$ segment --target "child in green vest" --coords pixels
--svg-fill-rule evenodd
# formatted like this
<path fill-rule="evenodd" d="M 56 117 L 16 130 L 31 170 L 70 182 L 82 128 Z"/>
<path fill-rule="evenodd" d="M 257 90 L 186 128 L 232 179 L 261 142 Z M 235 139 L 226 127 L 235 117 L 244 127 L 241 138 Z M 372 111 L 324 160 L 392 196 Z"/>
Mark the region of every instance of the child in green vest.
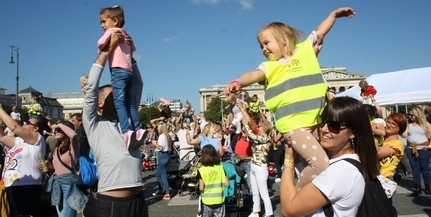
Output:
<path fill-rule="evenodd" d="M 328 87 L 321 71 L 317 56 L 322 47 L 324 38 L 335 23 L 336 19 L 342 17 L 350 18 L 354 16 L 353 8 L 345 7 L 333 11 L 305 41 L 300 41 L 301 32 L 281 22 L 273 22 L 260 29 L 257 36 L 263 55 L 269 60 L 260 64 L 257 70 L 245 73 L 237 79 L 231 81 L 224 90 L 226 95 L 240 91 L 244 87 L 257 83 L 265 85 L 264 103 L 274 116 L 276 126 L 297 153 L 307 161 L 308 166 L 304 168 L 297 184 L 298 190 L 329 166 L 328 158 L 313 133 L 322 120 L 318 118 L 325 104 L 325 98 Z M 290 165 L 294 162 L 284 162 Z"/>
<path fill-rule="evenodd" d="M 209 217 L 221 217 L 225 216 L 224 193 L 224 187 L 229 185 L 228 179 L 225 174 L 223 167 L 220 162 L 220 158 L 215 148 L 211 145 L 205 145 L 201 151 L 201 166 L 198 170 L 197 176 L 199 180 L 199 188 L 201 192 L 201 199 L 203 207 L 202 212 L 203 210 L 202 216 Z"/>
<path fill-rule="evenodd" d="M 33 95 L 31 98 L 32 102 L 29 106 L 28 109 L 28 113 L 29 119 L 31 118 L 35 118 L 39 119 L 40 118 L 39 116 L 40 112 L 44 112 L 43 111 L 42 107 L 40 103 L 40 99 L 39 96 Z"/>

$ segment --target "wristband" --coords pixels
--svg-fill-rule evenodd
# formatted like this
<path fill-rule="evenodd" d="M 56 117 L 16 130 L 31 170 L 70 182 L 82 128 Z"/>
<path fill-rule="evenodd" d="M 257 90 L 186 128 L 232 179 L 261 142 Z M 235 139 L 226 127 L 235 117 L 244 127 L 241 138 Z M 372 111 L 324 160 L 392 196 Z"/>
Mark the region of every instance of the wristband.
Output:
<path fill-rule="evenodd" d="M 235 80 L 231 80 L 229 83 L 229 84 L 233 84 L 234 83 L 238 85 L 240 89 L 242 86 L 242 82 L 238 79 L 233 79 Z"/>
<path fill-rule="evenodd" d="M 288 166 L 292 166 L 293 168 L 294 164 L 294 160 L 290 159 L 285 159 L 284 162 L 285 165 Z"/>

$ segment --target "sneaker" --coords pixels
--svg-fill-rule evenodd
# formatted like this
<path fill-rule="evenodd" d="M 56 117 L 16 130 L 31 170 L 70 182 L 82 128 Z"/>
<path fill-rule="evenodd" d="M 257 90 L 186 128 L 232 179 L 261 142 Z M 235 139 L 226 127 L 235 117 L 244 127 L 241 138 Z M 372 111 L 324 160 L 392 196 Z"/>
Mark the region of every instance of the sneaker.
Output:
<path fill-rule="evenodd" d="M 259 213 L 253 212 L 247 217 L 259 217 Z"/>
<path fill-rule="evenodd" d="M 171 198 L 170 194 L 165 194 L 163 198 L 165 200 L 170 200 Z"/>
<path fill-rule="evenodd" d="M 275 181 L 275 183 L 277 183 L 281 181 L 281 179 L 280 178 L 276 178 Z"/>
<path fill-rule="evenodd" d="M 136 132 L 134 132 L 130 130 L 128 131 L 127 132 L 123 134 L 124 139 L 126 148 L 128 148 L 130 146 L 131 140 L 131 135 Z"/>
<path fill-rule="evenodd" d="M 142 139 L 144 137 L 145 139 L 146 135 L 145 138 L 143 135 L 147 134 L 146 131 L 147 130 L 141 129 L 140 129 L 136 131 L 136 140 L 138 141 Z"/>
<path fill-rule="evenodd" d="M 164 196 L 165 195 L 163 191 L 157 191 L 152 194 L 154 196 Z"/>
<path fill-rule="evenodd" d="M 136 140 L 136 134 L 138 134 L 134 131 L 133 130 L 130 136 L 130 140 L 129 138 L 130 141 L 128 146 L 127 147 L 127 148 L 129 151 L 141 149 L 139 148 L 146 142 L 142 140 Z"/>

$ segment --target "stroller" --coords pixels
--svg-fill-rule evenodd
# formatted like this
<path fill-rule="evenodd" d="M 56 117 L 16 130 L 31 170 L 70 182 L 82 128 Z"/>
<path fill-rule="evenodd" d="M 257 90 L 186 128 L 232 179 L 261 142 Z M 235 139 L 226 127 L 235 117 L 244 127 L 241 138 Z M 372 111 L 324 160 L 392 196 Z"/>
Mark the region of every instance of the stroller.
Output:
<path fill-rule="evenodd" d="M 182 177 L 180 177 L 181 183 L 179 187 L 178 195 L 181 196 L 185 196 L 187 191 L 190 194 L 191 198 L 197 198 L 199 195 L 199 190 L 198 185 L 199 181 L 197 178 L 197 171 L 200 165 L 200 158 L 201 154 L 199 151 L 194 157 L 191 162 L 188 166 L 187 168 L 187 172 L 178 174 Z"/>
<path fill-rule="evenodd" d="M 170 162 L 167 167 L 168 175 L 173 176 L 170 180 L 170 185 L 172 188 L 179 189 L 178 196 L 184 196 L 187 190 L 191 195 L 191 196 L 197 198 L 198 194 L 198 180 L 196 179 L 197 169 L 199 165 L 200 161 L 200 152 L 195 154 L 197 150 L 195 149 L 190 150 L 187 154 L 180 159 L 179 156 L 179 151 L 180 149 L 178 145 L 173 145 L 173 152 Z M 193 154 L 195 155 L 189 161 L 189 157 Z"/>

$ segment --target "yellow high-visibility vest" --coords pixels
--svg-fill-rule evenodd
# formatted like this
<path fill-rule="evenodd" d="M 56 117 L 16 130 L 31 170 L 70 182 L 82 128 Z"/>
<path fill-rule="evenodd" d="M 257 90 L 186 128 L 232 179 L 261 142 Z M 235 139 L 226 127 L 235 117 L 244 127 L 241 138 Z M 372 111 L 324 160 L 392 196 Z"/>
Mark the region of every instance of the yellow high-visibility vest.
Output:
<path fill-rule="evenodd" d="M 224 187 L 226 179 L 224 170 L 222 165 L 220 163 L 219 165 L 209 166 L 202 166 L 199 168 L 199 172 L 204 182 L 204 189 L 201 193 L 201 198 L 203 203 L 207 205 L 211 205 L 222 204 L 224 201 Z"/>
<path fill-rule="evenodd" d="M 36 109 L 40 107 L 40 103 L 35 103 L 33 104 L 32 104 L 29 106 L 28 113 L 33 114 L 37 114 Z"/>
<path fill-rule="evenodd" d="M 294 54 L 289 62 L 285 63 L 281 63 L 277 61 L 268 61 L 263 63 L 266 70 L 267 83 L 265 87 L 264 102 L 266 106 L 274 115 L 276 127 L 282 134 L 292 130 L 302 128 L 314 126 L 320 123 L 319 116 L 325 105 L 325 98 L 327 87 L 326 81 L 324 79 L 319 64 L 312 46 L 311 40 L 308 39 L 298 44 Z"/>

